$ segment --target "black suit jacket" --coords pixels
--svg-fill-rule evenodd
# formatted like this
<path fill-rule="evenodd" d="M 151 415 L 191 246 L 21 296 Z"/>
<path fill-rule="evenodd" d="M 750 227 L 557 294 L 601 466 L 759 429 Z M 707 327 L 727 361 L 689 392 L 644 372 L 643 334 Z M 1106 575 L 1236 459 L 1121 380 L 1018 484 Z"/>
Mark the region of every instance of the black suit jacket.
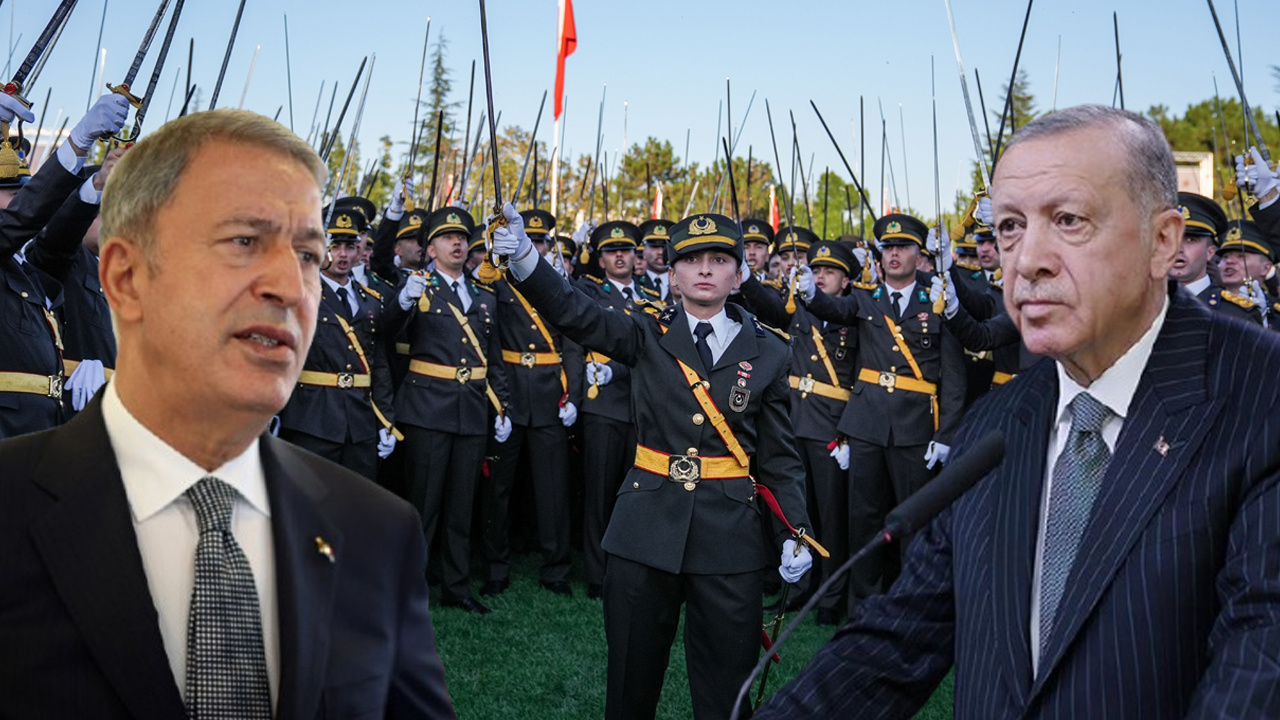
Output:
<path fill-rule="evenodd" d="M 1031 673 L 1030 602 L 1049 435 L 1057 410 L 1057 372 L 1052 361 L 1040 363 L 976 405 L 957 435 L 956 454 L 997 428 L 1007 435 L 1004 463 L 944 512 L 911 544 L 901 577 L 887 595 L 870 599 L 792 684 L 783 689 L 758 718 L 831 717 L 908 718 L 923 705 L 938 682 L 955 666 L 955 717 L 959 720 L 1031 718 L 1259 718 L 1280 716 L 1280 441 L 1280 339 L 1219 317 L 1171 282 L 1172 304 L 1138 384 L 1067 583 L 1036 677 Z"/>
<path fill-rule="evenodd" d="M 73 420 L 60 428 L 0 443 L 0 544 L 0 639 L 0 718 L 169 720 L 187 718 L 164 649 L 137 542 L 127 498 L 102 417 L 101 394 Z M 281 669 L 276 718 L 353 717 L 453 717 L 440 661 L 435 651 L 424 574 L 426 559 L 419 519 L 409 506 L 356 474 L 265 434 L 261 446 L 275 551 Z M 317 536 L 332 547 L 333 563 L 317 552 Z"/>

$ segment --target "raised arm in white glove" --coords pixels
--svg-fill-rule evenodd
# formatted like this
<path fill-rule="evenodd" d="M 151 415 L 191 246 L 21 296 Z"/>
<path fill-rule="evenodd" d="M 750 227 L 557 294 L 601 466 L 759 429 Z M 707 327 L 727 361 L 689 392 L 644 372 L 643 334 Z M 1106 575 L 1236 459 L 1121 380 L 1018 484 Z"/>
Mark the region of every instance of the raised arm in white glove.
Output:
<path fill-rule="evenodd" d="M 929 230 L 929 236 L 927 239 L 927 247 L 931 248 L 935 254 L 936 260 L 941 272 L 945 273 L 949 272 L 954 263 L 954 259 L 952 255 L 949 234 L 945 233 L 940 233 L 937 227 L 931 227 Z"/>
<path fill-rule="evenodd" d="M 945 289 L 946 298 L 945 317 L 948 319 L 954 317 L 959 308 L 959 301 L 954 289 Z M 944 293 L 944 282 L 941 276 L 935 275 L 931 278 L 930 297 L 931 302 L 936 302 L 939 297 Z"/>
<path fill-rule="evenodd" d="M 405 210 L 406 199 L 414 191 L 412 180 L 407 180 L 403 177 L 397 179 L 396 183 L 393 189 L 387 212 L 387 219 L 397 220 L 401 218 Z"/>
<path fill-rule="evenodd" d="M 379 441 L 377 445 L 377 453 L 379 458 L 386 459 L 393 451 L 396 445 L 397 440 L 394 434 L 388 429 L 383 428 L 379 430 Z"/>
<path fill-rule="evenodd" d="M 578 413 L 574 403 L 566 401 L 559 409 L 559 417 L 564 427 L 572 427 L 576 421 Z"/>
<path fill-rule="evenodd" d="M 784 543 L 779 570 L 780 575 L 786 583 L 797 583 L 812 565 L 812 558 L 807 547 L 802 545 L 797 550 L 796 541 L 788 538 Z"/>
<path fill-rule="evenodd" d="M 80 363 L 65 383 L 64 389 L 70 391 L 73 409 L 79 413 L 106 381 L 104 367 L 100 360 L 88 359 Z"/>
<path fill-rule="evenodd" d="M 35 122 L 35 117 L 34 112 L 13 96 L 6 93 L 0 93 L 0 121 L 8 123 L 12 123 L 16 117 L 20 118 L 26 122 Z"/>
<path fill-rule="evenodd" d="M 933 469 L 936 465 L 945 463 L 949 454 L 950 446 L 932 441 L 928 445 L 924 458 L 927 462 L 927 469 Z"/>
<path fill-rule="evenodd" d="M 124 125 L 128 114 L 129 102 L 122 94 L 108 93 L 102 95 L 71 131 L 69 137 L 73 147 L 81 151 L 87 151 L 98 139 L 111 136 L 120 132 Z"/>
<path fill-rule="evenodd" d="M 404 286 L 399 295 L 398 300 L 400 305 L 403 310 L 409 310 L 412 306 L 423 294 L 425 290 L 427 282 L 425 275 L 418 273 L 414 273 L 409 275 Z"/>
<path fill-rule="evenodd" d="M 602 387 L 608 384 L 612 380 L 613 374 L 613 369 L 606 364 L 597 362 L 591 362 L 586 365 L 586 379 L 588 384 Z"/>
<path fill-rule="evenodd" d="M 990 197 L 985 196 L 980 198 L 975 209 L 974 216 L 980 223 L 989 227 L 993 227 L 994 223 L 994 218 L 992 208 L 992 202 Z"/>
<path fill-rule="evenodd" d="M 513 262 L 521 259 L 532 250 L 532 242 L 525 231 L 522 218 L 510 202 L 505 202 L 502 209 L 507 225 L 498 227 L 494 230 L 492 247 L 494 252 L 501 256 L 508 256 Z"/>
<path fill-rule="evenodd" d="M 572 233 L 571 237 L 575 245 L 575 249 L 580 249 L 587 242 L 589 235 L 593 228 L 590 221 L 585 221 Z"/>
<path fill-rule="evenodd" d="M 510 418 L 504 415 L 496 416 L 494 426 L 495 430 L 494 435 L 495 440 L 499 443 L 503 443 L 507 441 L 512 431 L 512 424 Z"/>
<path fill-rule="evenodd" d="M 1280 174 L 1270 168 L 1256 147 L 1249 147 L 1249 153 L 1252 161 L 1250 165 L 1245 166 L 1243 156 L 1236 156 L 1237 183 L 1243 185 L 1242 180 L 1247 177 L 1247 182 L 1253 189 L 1253 193 L 1258 199 L 1260 208 L 1267 208 L 1280 197 L 1280 178 Z"/>
<path fill-rule="evenodd" d="M 796 273 L 795 293 L 799 296 L 806 302 L 810 302 L 816 297 L 816 284 L 815 286 L 812 270 L 806 265 L 801 265 Z"/>

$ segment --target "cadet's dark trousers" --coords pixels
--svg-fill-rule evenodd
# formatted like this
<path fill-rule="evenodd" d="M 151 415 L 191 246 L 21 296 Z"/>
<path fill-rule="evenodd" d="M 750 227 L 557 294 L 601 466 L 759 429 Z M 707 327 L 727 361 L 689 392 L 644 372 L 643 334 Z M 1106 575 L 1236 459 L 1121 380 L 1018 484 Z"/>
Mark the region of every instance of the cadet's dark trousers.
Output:
<path fill-rule="evenodd" d="M 278 437 L 353 471 L 376 482 L 378 461 L 377 450 L 377 438 L 357 443 L 339 443 L 295 430 L 280 428 Z"/>
<path fill-rule="evenodd" d="M 848 497 L 848 475 L 831 455 L 826 442 L 799 438 L 798 443 L 801 456 L 810 485 L 808 492 L 810 499 L 810 518 L 817 521 L 814 530 L 815 536 L 832 555 L 828 560 L 814 555 L 817 573 L 807 573 L 806 577 L 814 590 L 848 559 L 849 512 Z M 819 602 L 819 607 L 827 609 L 840 608 L 846 583 L 836 583 Z"/>
<path fill-rule="evenodd" d="M 892 446 L 886 447 L 851 438 L 849 442 L 850 449 L 849 486 L 849 552 L 859 550 L 881 530 L 888 512 L 927 483 L 934 473 L 927 468 L 924 456 L 928 445 Z M 871 553 L 850 570 L 849 607 L 850 615 L 862 599 L 882 592 L 892 584 L 900 570 L 900 552 L 904 550 L 909 539 L 899 541 L 901 548 L 883 547 Z"/>
<path fill-rule="evenodd" d="M 565 428 L 561 425 L 530 427 L 513 424 L 511 436 L 505 442 L 497 445 L 498 455 L 496 461 L 490 463 L 490 477 L 486 487 L 483 512 L 484 518 L 486 556 L 489 562 L 489 580 L 506 580 L 510 573 L 509 510 L 511 492 L 522 447 L 528 446 L 538 528 L 538 540 L 544 562 L 540 572 L 540 580 L 547 583 L 567 580 L 570 568 L 569 480 L 567 463 L 568 443 Z"/>
<path fill-rule="evenodd" d="M 634 464 L 636 441 L 635 427 L 631 424 L 614 420 L 602 416 L 583 413 L 583 420 L 584 514 L 583 535 L 584 565 L 588 584 L 602 584 L 605 578 L 606 554 L 601 546 L 603 535 L 607 527 L 621 482 Z"/>
<path fill-rule="evenodd" d="M 609 556 L 605 577 L 603 600 L 608 654 L 606 720 L 648 720 L 655 716 L 672 645 L 679 624 L 681 604 L 685 605 L 684 640 L 694 718 L 702 720 L 723 720 L 730 715 L 738 690 L 759 658 L 764 570 L 730 575 L 673 574 L 615 556 Z M 743 704 L 744 717 L 750 714 L 749 702 Z"/>
<path fill-rule="evenodd" d="M 436 532 L 437 524 L 441 526 L 442 579 L 444 600 L 457 601 L 471 597 L 469 578 L 470 534 L 475 493 L 486 446 L 486 435 L 462 435 L 425 429 L 411 425 L 404 425 L 400 427 L 405 437 L 406 455 L 406 474 L 409 480 L 410 502 L 420 511 L 425 536 L 429 551 Z"/>

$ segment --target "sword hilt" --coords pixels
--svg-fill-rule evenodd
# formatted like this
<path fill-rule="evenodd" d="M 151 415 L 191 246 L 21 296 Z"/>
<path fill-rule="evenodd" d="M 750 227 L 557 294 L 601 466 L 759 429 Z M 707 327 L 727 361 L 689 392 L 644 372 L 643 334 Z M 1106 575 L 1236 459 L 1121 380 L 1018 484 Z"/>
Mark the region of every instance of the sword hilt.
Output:
<path fill-rule="evenodd" d="M 11 81 L 4 85 L 3 92 L 13 97 L 23 104 L 26 108 L 32 108 L 32 102 L 22 95 L 23 86 L 21 82 Z"/>
<path fill-rule="evenodd" d="M 113 85 L 107 82 L 106 88 L 111 92 L 124 96 L 133 107 L 141 110 L 144 98 L 140 98 L 133 94 L 130 87 L 126 82 L 119 85 Z"/>

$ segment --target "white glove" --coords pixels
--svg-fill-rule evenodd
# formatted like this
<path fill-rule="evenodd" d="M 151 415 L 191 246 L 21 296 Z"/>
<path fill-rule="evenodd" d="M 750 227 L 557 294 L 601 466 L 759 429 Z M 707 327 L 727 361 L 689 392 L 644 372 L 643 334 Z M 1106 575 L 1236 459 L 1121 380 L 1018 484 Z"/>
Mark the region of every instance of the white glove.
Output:
<path fill-rule="evenodd" d="M 70 390 L 73 409 L 78 412 L 82 409 L 106 381 L 102 361 L 94 359 L 89 359 L 81 362 L 65 383 L 64 390 Z"/>
<path fill-rule="evenodd" d="M 399 304 L 403 310 L 409 310 L 412 306 L 424 293 L 427 283 L 425 275 L 418 273 L 413 273 L 408 276 L 406 283 L 399 295 Z"/>
<path fill-rule="evenodd" d="M 847 443 L 842 442 L 837 444 L 835 448 L 829 453 L 837 462 L 841 470 L 848 470 L 850 461 L 850 448 Z"/>
<path fill-rule="evenodd" d="M 509 437 L 512 431 L 512 424 L 510 419 L 504 415 L 496 416 L 494 426 L 495 430 L 494 435 L 495 440 L 499 443 L 504 443 Z"/>
<path fill-rule="evenodd" d="M 936 465 L 945 463 L 949 454 L 950 447 L 947 445 L 931 441 L 928 446 L 924 458 L 927 462 L 927 469 L 932 469 Z"/>
<path fill-rule="evenodd" d="M 1262 309 L 1264 316 L 1268 307 L 1267 299 L 1259 280 L 1253 279 L 1243 284 L 1244 295 L 1254 302 L 1258 306 Z"/>
<path fill-rule="evenodd" d="M 564 427 L 572 427 L 576 421 L 578 413 L 576 406 L 571 402 L 566 401 L 559 409 L 559 417 Z"/>
<path fill-rule="evenodd" d="M 744 282 L 752 276 L 752 270 L 749 263 L 746 260 L 744 255 L 744 258 L 741 262 L 739 268 L 739 279 L 740 283 Z"/>
<path fill-rule="evenodd" d="M 589 362 L 586 367 L 586 379 L 589 385 L 594 385 L 602 387 L 606 385 L 612 380 L 613 374 L 613 369 L 606 364 L 595 362 Z"/>
<path fill-rule="evenodd" d="M 590 221 L 584 221 L 572 235 L 571 237 L 575 244 L 575 251 L 580 250 L 588 240 L 589 235 L 593 228 Z"/>
<path fill-rule="evenodd" d="M 12 123 L 15 117 L 19 117 L 26 122 L 35 122 L 35 116 L 31 109 L 27 107 L 13 96 L 5 93 L 0 93 L 0 121 L 7 123 Z"/>
<path fill-rule="evenodd" d="M 795 292 L 803 298 L 805 302 L 811 302 L 816 295 L 816 284 L 815 286 L 812 270 L 806 265 L 801 265 L 798 269 L 793 268 L 796 278 Z"/>
<path fill-rule="evenodd" d="M 799 581 L 812 565 L 812 558 L 807 547 L 802 545 L 796 553 L 796 541 L 788 538 L 784 543 L 779 572 L 784 582 L 793 584 Z"/>
<path fill-rule="evenodd" d="M 959 308 L 959 302 L 957 294 L 952 290 L 945 291 L 946 298 L 945 315 L 947 319 L 953 318 Z M 936 302 L 939 297 L 944 293 L 944 282 L 942 277 L 938 275 L 934 275 L 931 280 L 930 293 L 930 298 L 931 302 Z"/>
<path fill-rule="evenodd" d="M 1280 175 L 1275 171 L 1271 170 L 1256 147 L 1250 147 L 1249 152 L 1253 163 L 1246 168 L 1249 182 L 1254 188 L 1254 195 L 1261 201 L 1280 187 Z M 1238 177 L 1240 168 L 1243 163 L 1243 158 L 1237 157 L 1237 164 Z M 1273 197 L 1259 207 L 1267 207 L 1277 199 Z"/>
<path fill-rule="evenodd" d="M 392 214 L 403 215 L 405 208 L 405 203 L 407 198 L 414 190 L 412 181 L 402 177 L 397 179 L 396 183 L 391 195 L 388 212 Z"/>
<path fill-rule="evenodd" d="M 394 451 L 397 440 L 390 430 L 384 428 L 379 430 L 379 441 L 377 447 L 378 458 L 385 459 Z"/>
<path fill-rule="evenodd" d="M 852 251 L 859 264 L 864 267 L 868 267 L 869 261 L 869 255 L 867 250 L 862 247 L 854 247 Z"/>
<path fill-rule="evenodd" d="M 86 150 L 92 146 L 99 138 L 112 136 L 120 132 L 128 116 L 129 102 L 123 95 L 116 93 L 107 93 L 100 96 L 88 112 L 70 132 L 69 138 L 75 147 Z"/>
<path fill-rule="evenodd" d="M 984 196 L 979 200 L 974 213 L 975 218 L 982 224 L 990 227 L 994 227 L 994 217 L 992 209 L 992 202 L 990 197 Z"/>
<path fill-rule="evenodd" d="M 938 228 L 930 228 L 930 234 L 933 235 L 933 244 L 930 246 L 934 253 L 941 272 L 945 273 L 949 272 L 954 263 L 954 259 L 951 250 L 950 237 L 948 233 L 940 233 Z"/>
<path fill-rule="evenodd" d="M 496 228 L 493 233 L 492 249 L 498 256 L 508 256 L 513 260 L 518 260 L 524 257 L 532 248 L 532 243 L 525 231 L 522 218 L 510 202 L 505 202 L 502 209 L 507 224 Z"/>

